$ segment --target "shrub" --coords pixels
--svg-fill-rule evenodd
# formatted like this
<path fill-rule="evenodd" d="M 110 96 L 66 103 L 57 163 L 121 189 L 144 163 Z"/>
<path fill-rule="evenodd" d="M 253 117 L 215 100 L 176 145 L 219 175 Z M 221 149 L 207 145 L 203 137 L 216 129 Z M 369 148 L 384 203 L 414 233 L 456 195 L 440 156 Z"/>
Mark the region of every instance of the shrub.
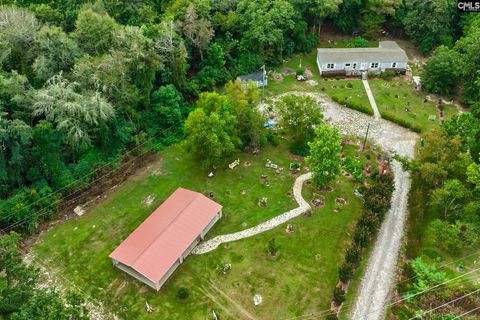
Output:
<path fill-rule="evenodd" d="M 380 74 L 380 77 L 385 80 L 390 80 L 394 77 L 396 76 L 396 72 L 395 72 L 391 70 L 386 70 L 386 71 Z"/>
<path fill-rule="evenodd" d="M 341 305 L 345 300 L 345 290 L 340 287 L 335 287 L 333 295 L 333 299 L 337 305 Z"/>
<path fill-rule="evenodd" d="M 280 143 L 278 135 L 273 131 L 268 129 L 266 137 L 268 142 L 273 146 L 277 147 Z"/>
<path fill-rule="evenodd" d="M 400 118 L 392 114 L 384 113 L 382 113 L 382 118 L 386 120 L 388 120 L 406 128 L 407 128 L 415 132 L 420 133 L 422 132 L 422 128 L 412 123 L 407 120 Z"/>
<path fill-rule="evenodd" d="M 274 256 L 277 254 L 278 250 L 278 248 L 275 242 L 275 238 L 271 238 L 268 243 L 268 247 L 267 252 L 268 250 L 269 255 Z"/>
<path fill-rule="evenodd" d="M 296 75 L 303 75 L 305 71 L 305 69 L 303 68 L 298 68 L 296 71 Z"/>
<path fill-rule="evenodd" d="M 346 283 L 352 278 L 354 270 L 354 267 L 350 264 L 346 262 L 344 262 L 340 268 L 339 271 L 339 278 L 341 282 Z"/>
<path fill-rule="evenodd" d="M 326 320 L 338 320 L 338 316 L 335 314 L 329 314 L 326 316 Z"/>
<path fill-rule="evenodd" d="M 347 156 L 344 161 L 343 166 L 347 172 L 348 171 L 354 177 L 355 181 L 362 182 L 364 181 L 363 173 L 362 172 L 362 165 L 360 161 L 352 157 L 348 156 Z"/>
<path fill-rule="evenodd" d="M 352 264 L 356 269 L 359 265 L 361 260 L 361 247 L 358 246 L 354 244 L 353 244 L 346 250 L 345 259 L 346 262 Z"/>
<path fill-rule="evenodd" d="M 340 80 L 345 78 L 345 75 L 337 75 L 336 74 L 335 79 Z"/>
<path fill-rule="evenodd" d="M 358 36 L 351 40 L 349 41 L 346 46 L 350 48 L 357 48 L 368 47 L 369 43 L 368 40 L 360 36 Z"/>
<path fill-rule="evenodd" d="M 353 84 L 350 82 L 349 81 L 346 85 L 346 87 L 352 89 L 353 88 Z"/>
<path fill-rule="evenodd" d="M 368 246 L 370 238 L 371 233 L 368 231 L 370 230 L 365 227 L 360 227 L 355 230 L 354 239 L 354 244 L 362 248 L 364 248 Z"/>
<path fill-rule="evenodd" d="M 182 287 L 177 291 L 177 293 L 176 295 L 179 300 L 186 300 L 190 295 L 188 288 Z"/>

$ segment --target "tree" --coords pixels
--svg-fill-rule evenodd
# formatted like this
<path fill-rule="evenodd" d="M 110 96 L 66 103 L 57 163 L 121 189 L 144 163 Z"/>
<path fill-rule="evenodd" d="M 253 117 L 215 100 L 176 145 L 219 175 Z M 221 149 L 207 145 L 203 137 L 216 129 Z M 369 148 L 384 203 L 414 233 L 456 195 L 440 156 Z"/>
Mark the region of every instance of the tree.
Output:
<path fill-rule="evenodd" d="M 172 84 L 160 87 L 152 93 L 152 106 L 143 113 L 144 125 L 150 136 L 157 136 L 158 139 L 169 141 L 175 141 L 182 132 L 183 127 L 183 123 L 188 111 L 187 105 L 182 96 Z M 168 128 L 168 131 L 164 131 Z"/>
<path fill-rule="evenodd" d="M 229 81 L 225 86 L 225 94 L 228 101 L 234 109 L 238 119 L 237 124 L 238 135 L 241 141 L 243 146 L 247 148 L 258 149 L 262 140 L 264 131 L 263 124 L 263 118 L 257 107 L 259 101 L 260 93 L 255 83 L 251 82 L 243 86 L 239 80 L 234 81 Z"/>
<path fill-rule="evenodd" d="M 74 35 L 77 40 L 79 46 L 87 53 L 94 56 L 103 54 L 107 52 L 109 48 L 111 48 L 113 39 L 113 35 L 118 26 L 116 22 L 106 13 L 101 14 L 93 11 L 91 8 L 87 8 L 79 13 L 75 25 L 76 29 Z"/>
<path fill-rule="evenodd" d="M 281 125 L 292 140 L 292 151 L 295 151 L 300 154 L 304 155 L 308 153 L 308 142 L 314 138 L 315 134 L 315 128 L 321 124 L 323 116 L 321 113 L 321 106 L 310 96 L 288 95 L 283 97 L 276 103 L 275 107 L 278 111 Z"/>
<path fill-rule="evenodd" d="M 185 145 L 187 149 L 203 166 L 208 168 L 223 163 L 227 157 L 231 155 L 235 150 L 235 146 L 234 139 L 230 135 L 231 133 L 229 128 L 236 123 L 229 123 L 233 118 L 225 119 L 216 112 L 211 113 L 208 115 L 202 108 L 198 108 L 190 113 L 185 123 L 185 132 L 186 134 Z"/>
<path fill-rule="evenodd" d="M 430 92 L 451 95 L 453 94 L 460 80 L 460 74 L 461 60 L 459 54 L 445 46 L 441 46 L 435 50 L 435 51 L 431 58 L 427 61 L 422 74 L 422 84 L 425 89 Z"/>
<path fill-rule="evenodd" d="M 458 15 L 456 8 L 456 2 L 449 0 L 428 1 L 420 0 L 406 0 L 407 10 L 407 14 L 403 21 L 405 31 L 419 48 L 421 52 L 425 54 L 429 52 L 439 44 L 443 44 L 449 46 L 453 45 L 453 37 L 456 31 L 456 22 Z"/>
<path fill-rule="evenodd" d="M 161 22 L 159 34 L 154 45 L 158 51 L 165 59 L 169 68 L 171 70 L 173 81 L 177 87 L 182 88 L 185 82 L 185 76 L 187 69 L 187 51 L 183 40 L 176 31 L 175 24 L 171 19 Z"/>
<path fill-rule="evenodd" d="M 445 182 L 442 188 L 435 189 L 432 193 L 430 199 L 430 203 L 443 209 L 444 219 L 455 219 L 457 216 L 459 211 L 466 202 L 470 199 L 471 193 L 458 179 L 452 179 Z M 452 212 L 454 215 L 450 216 Z"/>
<path fill-rule="evenodd" d="M 463 151 L 469 151 L 470 155 L 471 155 L 473 160 L 477 162 L 479 161 L 480 153 L 480 118 L 476 118 L 471 112 L 465 112 L 460 114 L 455 115 L 451 118 L 446 120 L 442 123 L 442 127 L 443 127 L 450 137 L 459 137 L 462 142 L 461 146 L 462 146 Z"/>
<path fill-rule="evenodd" d="M 2 272 L 0 279 L 2 286 L 0 286 L 0 314 L 6 319 L 24 320 L 33 319 L 46 320 L 50 319 L 67 320 L 75 319 L 80 320 L 84 320 L 88 319 L 88 312 L 85 306 L 83 306 L 83 299 L 77 295 L 67 292 L 65 300 L 61 298 L 59 293 L 54 289 L 41 289 L 37 286 L 38 272 L 35 268 L 24 264 L 20 253 L 17 247 L 20 237 L 18 233 L 12 232 L 9 234 L 3 235 L 0 239 L 0 268 Z"/>
<path fill-rule="evenodd" d="M 73 66 L 76 59 L 80 57 L 81 53 L 76 43 L 65 33 L 58 27 L 50 27 L 49 25 L 42 27 L 36 35 L 35 40 L 37 56 L 33 65 L 35 77 L 41 85 L 50 78 L 61 71 L 69 71 Z"/>
<path fill-rule="evenodd" d="M 21 8 L 4 6 L 0 6 L 0 64 L 7 65 L 9 69 L 14 69 L 24 74 L 26 74 L 28 63 L 31 61 L 30 50 L 33 44 L 35 35 L 40 26 L 34 15 L 28 10 Z"/>
<path fill-rule="evenodd" d="M 48 80 L 45 88 L 38 90 L 33 93 L 33 101 L 32 110 L 34 116 L 42 116 L 49 121 L 56 124 L 57 129 L 64 133 L 65 137 L 66 143 L 75 148 L 81 149 L 90 145 L 91 141 L 89 131 L 101 123 L 112 119 L 115 114 L 113 106 L 106 101 L 98 92 L 88 92 L 81 94 L 76 92 L 78 84 L 74 82 L 70 82 L 61 75 L 57 75 Z"/>
<path fill-rule="evenodd" d="M 185 18 L 183 26 L 183 31 L 186 37 L 199 51 L 201 60 L 203 60 L 203 52 L 208 46 L 210 42 L 214 35 L 214 30 L 211 25 L 210 21 L 204 18 L 198 17 L 196 10 L 193 4 L 191 4 L 186 8 Z"/>
<path fill-rule="evenodd" d="M 246 43 L 250 49 L 258 53 L 263 53 L 272 58 L 279 58 L 273 56 L 282 54 L 284 49 L 285 37 L 289 32 L 293 30 L 295 24 L 294 21 L 295 11 L 292 5 L 288 1 L 284 0 L 262 1 L 264 0 L 240 0 L 238 3 L 237 12 L 239 15 L 239 26 L 243 32 L 242 41 Z"/>
<path fill-rule="evenodd" d="M 462 101 L 472 107 L 472 112 L 476 115 L 477 119 L 480 119 L 480 55 L 477 53 L 480 52 L 480 43 L 478 40 L 480 37 L 480 19 L 477 14 L 472 16 L 477 16 L 477 19 L 473 20 L 465 26 L 464 36 L 455 43 L 455 50 L 460 54 L 462 63 L 462 78 L 464 87 L 462 93 Z"/>
<path fill-rule="evenodd" d="M 340 159 L 339 159 L 341 147 L 339 134 L 336 128 L 325 125 L 319 125 L 315 131 L 315 137 L 314 141 L 309 143 L 310 151 L 310 155 L 305 159 L 313 175 L 313 180 L 316 186 L 324 186 L 332 180 L 340 171 Z"/>

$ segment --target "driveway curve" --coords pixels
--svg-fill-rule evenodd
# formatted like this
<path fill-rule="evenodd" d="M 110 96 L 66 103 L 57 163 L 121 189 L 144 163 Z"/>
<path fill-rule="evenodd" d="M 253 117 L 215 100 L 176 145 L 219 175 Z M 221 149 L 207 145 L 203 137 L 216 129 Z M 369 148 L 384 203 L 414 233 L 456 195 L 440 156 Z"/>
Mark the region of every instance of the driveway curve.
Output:
<path fill-rule="evenodd" d="M 380 320 L 384 318 L 390 292 L 393 284 L 396 271 L 396 264 L 406 221 L 407 213 L 408 194 L 410 189 L 410 178 L 408 172 L 404 171 L 400 163 L 394 160 L 391 165 L 394 176 L 395 190 L 392 195 L 391 206 L 385 217 L 360 285 L 356 300 L 350 313 L 350 318 L 354 320 Z M 383 149 L 391 154 L 395 153 L 406 157 L 413 158 L 415 145 L 419 135 L 392 122 L 381 119 L 376 119 L 370 116 L 351 109 L 346 108 L 330 100 L 319 94 L 300 92 L 290 92 L 282 95 L 291 94 L 308 95 L 315 99 L 323 107 L 322 111 L 326 120 L 339 129 L 342 134 L 361 137 L 365 135 L 369 123 L 369 139 L 373 141 Z"/>
<path fill-rule="evenodd" d="M 394 176 L 395 189 L 391 201 L 391 208 L 386 215 L 364 274 L 350 316 L 354 320 L 380 320 L 384 317 L 389 295 L 393 285 L 398 255 L 404 230 L 407 213 L 408 194 L 410 189 L 410 178 L 408 172 L 404 171 L 400 163 L 393 160 L 391 166 Z M 340 133 L 351 136 L 364 137 L 370 124 L 368 138 L 390 154 L 397 154 L 411 158 L 414 156 L 414 147 L 419 135 L 387 120 L 375 118 L 360 112 L 344 107 L 317 93 L 291 91 L 274 98 L 273 101 L 287 94 L 307 95 L 315 99 L 321 107 L 326 121 L 339 129 Z M 301 184 L 311 176 L 304 175 L 299 177 L 295 183 L 297 187 L 295 198 L 299 204 L 299 207 L 269 220 L 255 227 L 231 234 L 218 236 L 197 246 L 191 253 L 200 254 L 216 249 L 220 243 L 237 240 L 254 235 L 272 228 L 292 218 L 292 213 L 296 216 L 306 208 L 302 208 Z M 258 107 L 263 110 L 265 105 Z M 299 188 L 296 182 L 300 183 Z"/>

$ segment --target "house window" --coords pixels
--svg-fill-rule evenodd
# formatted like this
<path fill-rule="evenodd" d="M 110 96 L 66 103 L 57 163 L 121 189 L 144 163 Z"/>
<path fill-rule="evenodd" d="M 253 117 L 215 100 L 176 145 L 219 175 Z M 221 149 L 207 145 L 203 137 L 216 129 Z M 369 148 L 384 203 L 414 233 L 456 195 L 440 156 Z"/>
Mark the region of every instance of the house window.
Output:
<path fill-rule="evenodd" d="M 392 63 L 392 68 L 396 68 L 397 67 L 397 63 L 395 62 Z"/>
<path fill-rule="evenodd" d="M 380 64 L 376 63 L 371 63 L 371 68 L 378 68 L 378 65 Z"/>
<path fill-rule="evenodd" d="M 328 63 L 327 65 L 327 69 L 334 69 L 334 64 Z"/>
<path fill-rule="evenodd" d="M 353 65 L 353 69 L 356 69 L 357 65 L 357 63 L 354 63 Z"/>
<path fill-rule="evenodd" d="M 350 67 L 352 65 L 350 63 L 346 63 L 345 65 L 346 67 Z"/>

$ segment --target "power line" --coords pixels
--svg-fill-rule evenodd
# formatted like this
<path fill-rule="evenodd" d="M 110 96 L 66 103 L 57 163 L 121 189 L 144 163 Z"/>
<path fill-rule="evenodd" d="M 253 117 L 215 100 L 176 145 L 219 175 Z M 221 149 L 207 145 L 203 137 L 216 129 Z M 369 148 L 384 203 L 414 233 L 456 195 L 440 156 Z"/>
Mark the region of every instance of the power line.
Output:
<path fill-rule="evenodd" d="M 332 313 L 330 309 L 323 309 L 325 310 L 320 310 L 316 312 L 312 312 L 312 313 L 294 317 L 282 319 L 285 320 L 290 320 L 303 319 L 314 316 L 319 315 Z M 440 268 L 444 268 L 448 266 L 468 258 L 475 255 L 480 254 L 480 250 L 459 258 L 455 260 L 443 264 L 438 267 Z M 400 281 L 396 282 L 397 285 L 403 283 L 407 281 L 413 280 L 422 275 L 418 274 L 414 276 L 413 276 L 403 279 Z M 343 304 L 341 311 L 348 310 L 351 305 L 353 305 L 355 301 L 352 302 L 347 304 Z"/>
<path fill-rule="evenodd" d="M 421 315 L 417 315 L 408 319 L 409 320 L 415 319 L 430 313 L 439 309 L 445 306 L 453 303 L 460 300 L 465 298 L 471 295 L 480 291 L 480 288 L 469 293 L 455 299 L 447 302 L 441 305 L 431 309 L 427 311 L 422 312 Z"/>
<path fill-rule="evenodd" d="M 35 204 L 43 200 L 51 197 L 59 192 L 64 190 L 75 183 L 82 180 L 117 161 L 119 159 L 115 159 L 108 162 L 91 172 L 71 182 L 65 186 L 56 190 L 52 193 L 46 196 L 42 197 L 31 203 L 30 203 L 23 207 L 16 210 L 12 211 L 7 215 L 0 217 L 0 222 L 4 221 L 13 216 L 17 213 L 26 210 Z M 154 135 L 140 144 L 129 150 L 122 156 L 124 156 L 138 149 L 157 137 L 160 133 L 164 133 L 176 126 L 172 125 Z M 83 191 L 93 183 L 99 180 L 98 179 L 91 182 L 87 183 L 87 187 L 72 192 L 61 199 L 57 200 L 45 207 L 40 210 L 41 212 L 61 202 L 65 199 L 79 192 Z M 101 177 L 104 177 L 119 168 L 125 164 L 121 164 L 118 168 L 113 168 Z M 9 229 L 9 226 L 2 228 L 2 230 Z M 141 156 L 137 156 L 132 159 L 138 159 Z M 142 157 L 145 153 L 145 152 L 141 154 Z M 131 160 L 127 162 L 128 164 Z"/>
<path fill-rule="evenodd" d="M 480 270 L 480 268 L 476 268 L 471 271 L 468 272 L 456 277 L 442 282 L 431 287 L 425 289 L 421 291 L 417 292 L 412 295 L 406 296 L 403 298 L 391 303 L 385 306 L 390 307 L 399 303 L 430 291 L 435 289 L 443 285 L 447 284 L 451 282 L 459 279 Z M 370 312 L 365 313 L 361 314 L 360 318 L 365 319 L 370 314 L 377 311 L 380 311 L 383 307 L 382 308 L 378 308 Z"/>
<path fill-rule="evenodd" d="M 479 307 L 477 307 L 460 315 L 455 317 L 456 318 L 451 319 L 453 320 L 460 319 L 460 318 L 473 312 L 480 309 L 480 305 Z"/>
<path fill-rule="evenodd" d="M 149 152 L 151 150 L 147 150 L 138 156 L 133 158 L 130 160 L 122 164 L 120 167 L 112 169 L 105 174 L 94 180 L 89 183 L 88 186 L 100 180 L 109 175 L 114 171 L 116 171 L 137 159 L 138 158 Z M 2 229 L 3 232 L 7 232 L 18 226 L 19 226 L 30 220 L 31 216 L 28 216 Z M 47 215 L 47 209 L 57 204 L 61 203 L 64 199 L 58 199 L 49 205 L 36 213 L 43 213 L 36 217 L 42 217 Z M 79 196 L 75 198 L 71 199 L 69 200 L 72 201 L 76 200 L 82 196 L 82 195 Z M 76 193 L 80 192 L 80 190 L 79 190 L 69 195 L 70 196 Z"/>

